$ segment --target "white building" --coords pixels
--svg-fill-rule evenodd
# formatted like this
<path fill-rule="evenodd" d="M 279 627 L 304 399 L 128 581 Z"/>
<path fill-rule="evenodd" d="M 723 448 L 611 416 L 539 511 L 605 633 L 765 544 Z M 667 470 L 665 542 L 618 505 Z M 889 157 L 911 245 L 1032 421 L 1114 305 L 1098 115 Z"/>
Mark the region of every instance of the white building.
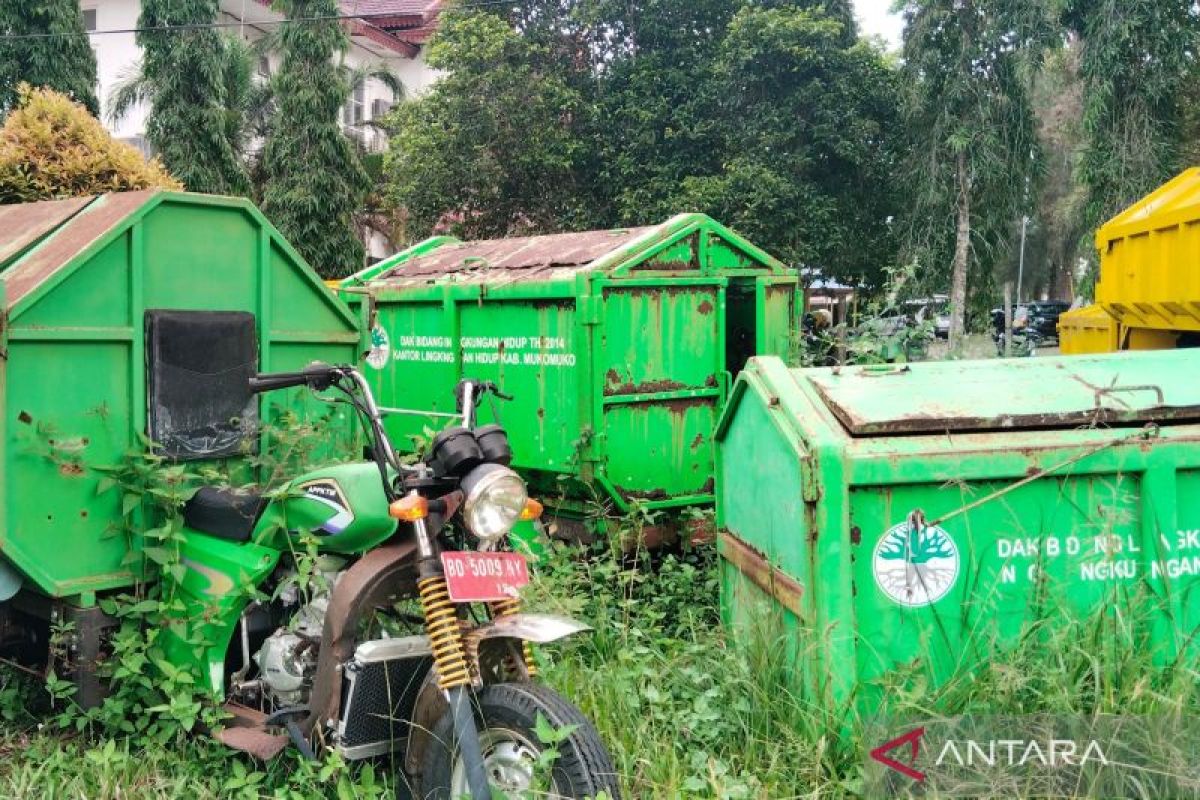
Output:
<path fill-rule="evenodd" d="M 352 41 L 345 58 L 347 66 L 375 71 L 386 70 L 399 79 L 408 97 L 420 93 L 438 76 L 425 62 L 424 45 L 436 27 L 442 0 L 339 0 L 343 14 L 354 17 L 344 21 Z M 141 8 L 140 0 L 81 0 L 91 44 L 97 55 L 101 118 L 115 136 L 146 150 L 145 132 L 147 107 L 134 108 L 117 121 L 109 120 L 109 95 L 115 86 L 139 68 L 142 53 L 135 39 Z M 394 98 L 391 89 L 378 79 L 369 79 L 354 89 L 353 95 L 342 111 L 342 125 L 368 150 L 379 151 L 385 143 L 382 133 L 366 123 L 390 109 Z M 277 29 L 284 16 L 271 8 L 270 0 L 220 0 L 219 22 L 227 32 L 252 42 Z M 280 66 L 281 57 L 271 52 L 260 59 L 259 74 L 265 79 Z M 370 235 L 367 244 L 372 256 L 391 255 L 386 241 L 379 235 Z"/>

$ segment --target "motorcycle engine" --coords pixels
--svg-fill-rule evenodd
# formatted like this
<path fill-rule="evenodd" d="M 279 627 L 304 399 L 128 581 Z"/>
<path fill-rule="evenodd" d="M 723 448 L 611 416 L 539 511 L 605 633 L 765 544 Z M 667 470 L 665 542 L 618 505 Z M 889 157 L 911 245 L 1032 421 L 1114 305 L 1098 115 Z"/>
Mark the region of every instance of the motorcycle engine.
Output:
<path fill-rule="evenodd" d="M 299 603 L 299 591 L 294 585 L 284 591 L 279 598 L 283 605 L 298 608 L 287 624 L 278 628 L 267 637 L 253 658 L 259 669 L 263 692 L 278 707 L 301 705 L 307 701 L 313 675 L 316 669 L 320 643 L 330 594 L 340 574 L 341 560 L 330 557 L 320 557 L 316 566 L 314 583 L 319 589 L 314 588 L 307 603 Z"/>

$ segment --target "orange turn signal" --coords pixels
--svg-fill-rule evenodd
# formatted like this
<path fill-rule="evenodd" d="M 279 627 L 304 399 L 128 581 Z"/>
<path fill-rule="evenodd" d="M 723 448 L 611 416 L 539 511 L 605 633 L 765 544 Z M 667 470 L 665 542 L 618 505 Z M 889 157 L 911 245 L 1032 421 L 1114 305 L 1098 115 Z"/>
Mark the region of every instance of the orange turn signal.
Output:
<path fill-rule="evenodd" d="M 428 514 L 428 500 L 421 496 L 413 494 L 394 501 L 389 506 L 389 516 L 402 521 L 413 522 L 426 518 Z"/>
<path fill-rule="evenodd" d="M 535 499 L 529 498 L 526 502 L 524 507 L 519 517 L 520 520 L 524 521 L 535 520 L 540 518 L 543 512 L 543 505 Z"/>

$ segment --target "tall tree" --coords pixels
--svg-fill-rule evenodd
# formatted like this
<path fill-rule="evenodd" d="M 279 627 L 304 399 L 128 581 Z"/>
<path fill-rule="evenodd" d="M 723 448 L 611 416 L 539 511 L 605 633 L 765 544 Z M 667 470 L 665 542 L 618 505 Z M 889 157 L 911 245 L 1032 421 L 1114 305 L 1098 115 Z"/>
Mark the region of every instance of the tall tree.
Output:
<path fill-rule="evenodd" d="M 239 195 L 248 195 L 250 186 L 245 167 L 227 136 L 225 74 L 228 63 L 228 41 L 217 29 L 200 27 L 217 21 L 218 0 L 143 0 L 137 39 L 143 50 L 142 71 L 151 105 L 146 132 L 148 141 L 170 171 L 191 191 Z"/>
<path fill-rule="evenodd" d="M 95 89 L 97 78 L 96 58 L 86 35 L 82 11 L 78 0 L 43 0 L 36 2 L 21 0 L 0 0 L 0 35 L 25 38 L 12 38 L 0 45 L 0 117 L 16 103 L 18 84 L 24 82 L 36 87 L 44 86 L 71 97 L 86 107 L 91 114 L 98 115 L 99 109 Z"/>
<path fill-rule="evenodd" d="M 1080 175 L 1088 189 L 1087 220 L 1094 227 L 1166 180 L 1181 166 L 1180 128 L 1188 84 L 1195 79 L 1195 48 L 1200 27 L 1200 12 L 1192 0 L 1071 0 L 1066 11 L 1066 23 L 1080 36 L 1082 47 L 1080 70 L 1085 89 L 1083 122 L 1086 144 Z"/>
<path fill-rule="evenodd" d="M 353 144 L 342 134 L 338 115 L 351 90 L 346 73 L 334 60 L 350 46 L 346 33 L 334 18 L 339 12 L 336 0 L 281 0 L 280 5 L 292 23 L 284 25 L 280 37 L 282 64 L 272 83 L 275 107 L 263 156 L 265 183 L 262 206 L 265 213 L 302 254 L 326 278 L 343 276 L 363 267 L 364 247 L 355 234 L 354 214 L 360 209 L 370 184 Z"/>
<path fill-rule="evenodd" d="M 1037 118 L 1037 133 L 1043 157 L 1044 173 L 1041 190 L 1037 198 L 1025 261 L 1024 290 L 1025 297 L 1039 297 L 1044 293 L 1055 299 L 1072 299 L 1075 273 L 1081 255 L 1091 252 L 1090 245 L 1081 246 L 1089 236 L 1084 211 L 1087 192 L 1078 176 L 1083 149 L 1082 114 L 1082 84 L 1079 77 L 1079 48 L 1077 39 L 1071 37 L 1048 54 L 1033 81 L 1031 99 Z"/>
<path fill-rule="evenodd" d="M 911 184 L 915 191 L 909 234 L 910 250 L 930 265 L 950 262 L 951 342 L 956 348 L 964 335 L 970 265 L 991 266 L 987 259 L 1005 255 L 1013 224 L 1031 205 L 1038 162 L 1034 120 L 1026 89 L 1031 65 L 1047 36 L 1046 6 L 1041 0 L 910 0 L 905 4 L 904 82 L 909 91 L 907 128 L 912 134 Z M 987 279 L 990 269 L 976 269 L 977 277 Z"/>
<path fill-rule="evenodd" d="M 734 17 L 719 51 L 715 96 L 722 99 L 714 110 L 721 133 L 721 166 L 712 174 L 685 178 L 681 191 L 670 194 L 733 225 L 757 242 L 768 243 L 773 253 L 789 262 L 819 268 L 826 276 L 877 284 L 894 251 L 889 220 L 900 210 L 892 179 L 898 147 L 897 75 L 872 45 L 844 36 L 849 23 L 843 15 L 829 15 L 821 5 L 805 10 L 790 2 L 773 8 L 744 8 Z"/>
<path fill-rule="evenodd" d="M 254 144 L 264 136 L 270 111 L 270 87 L 256 80 L 255 73 L 260 52 L 257 45 L 252 46 L 231 35 L 221 35 L 222 47 L 219 78 L 222 101 L 219 133 L 238 164 L 247 170 L 251 166 Z M 161 73 L 147 74 L 144 65 L 140 65 L 126 73 L 111 90 L 107 98 L 107 118 L 114 124 L 143 103 L 153 105 L 158 92 L 171 90 L 158 84 Z M 226 146 L 221 145 L 221 152 L 225 152 Z"/>
<path fill-rule="evenodd" d="M 420 235 L 435 229 L 473 238 L 580 227 L 596 221 L 594 205 L 586 201 L 597 182 L 588 166 L 590 112 L 580 92 L 570 86 L 548 56 L 551 44 L 536 35 L 521 35 L 500 15 L 481 12 L 444 14 L 439 33 L 428 49 L 428 64 L 446 74 L 425 96 L 399 106 L 391 126 L 393 135 L 386 165 L 392 203 L 406 211 L 408 229 Z"/>

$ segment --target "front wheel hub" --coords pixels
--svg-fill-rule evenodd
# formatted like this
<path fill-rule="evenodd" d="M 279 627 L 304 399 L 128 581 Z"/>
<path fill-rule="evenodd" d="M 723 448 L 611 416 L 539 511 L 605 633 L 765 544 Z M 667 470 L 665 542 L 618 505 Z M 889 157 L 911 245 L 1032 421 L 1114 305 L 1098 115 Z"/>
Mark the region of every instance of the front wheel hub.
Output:
<path fill-rule="evenodd" d="M 494 788 L 507 793 L 532 791 L 535 787 L 535 769 L 541 749 L 521 735 L 511 730 L 493 728 L 480 732 L 480 744 L 486 775 Z M 452 797 L 470 796 L 465 767 L 460 758 L 455 758 L 452 780 Z"/>

